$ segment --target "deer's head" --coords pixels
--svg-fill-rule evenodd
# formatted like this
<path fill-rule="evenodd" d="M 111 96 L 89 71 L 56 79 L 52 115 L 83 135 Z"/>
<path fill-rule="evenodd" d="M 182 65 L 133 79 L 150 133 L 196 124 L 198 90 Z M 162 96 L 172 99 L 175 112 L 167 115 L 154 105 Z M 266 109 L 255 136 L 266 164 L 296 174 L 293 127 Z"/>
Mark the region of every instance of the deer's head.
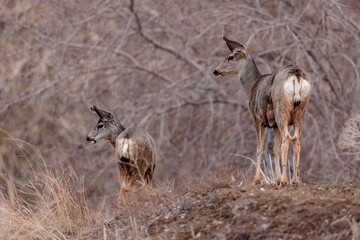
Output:
<path fill-rule="evenodd" d="M 243 69 L 245 69 L 246 63 L 250 58 L 251 61 L 251 57 L 247 50 L 246 46 L 240 43 L 233 40 L 228 39 L 225 35 L 223 38 L 231 52 L 224 61 L 217 66 L 213 72 L 214 76 L 222 75 L 222 76 L 230 74 L 238 74 L 243 72 Z"/>
<path fill-rule="evenodd" d="M 93 106 L 90 108 L 99 118 L 98 122 L 95 127 L 88 135 L 86 139 L 86 141 L 93 143 L 95 143 L 100 140 L 105 139 L 111 141 L 114 131 L 116 131 L 116 125 L 114 124 L 115 120 L 115 118 L 113 114 L 107 111 L 103 110 L 100 109 L 95 106 Z"/>

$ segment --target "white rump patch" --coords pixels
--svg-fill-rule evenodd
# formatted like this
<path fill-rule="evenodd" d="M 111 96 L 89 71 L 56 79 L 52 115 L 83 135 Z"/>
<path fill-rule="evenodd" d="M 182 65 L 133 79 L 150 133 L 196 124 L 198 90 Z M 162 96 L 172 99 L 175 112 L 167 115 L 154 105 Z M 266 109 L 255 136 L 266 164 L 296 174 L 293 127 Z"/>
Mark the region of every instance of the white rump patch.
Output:
<path fill-rule="evenodd" d="M 129 157 L 128 148 L 129 150 L 129 145 L 128 141 L 123 141 L 123 148 L 122 155 L 123 157 L 127 158 Z"/>
<path fill-rule="evenodd" d="M 303 79 L 301 79 L 301 83 L 300 92 L 301 97 L 309 96 L 310 94 L 311 89 L 311 85 L 307 80 Z"/>
<path fill-rule="evenodd" d="M 299 82 L 296 76 L 291 76 L 285 81 L 284 85 L 284 89 L 286 94 L 290 97 L 301 99 L 310 95 L 311 88 L 311 84 L 306 80 L 302 78 L 301 79 Z"/>
<path fill-rule="evenodd" d="M 298 82 L 296 76 L 290 76 L 285 82 L 284 86 L 285 92 L 288 96 L 292 97 L 294 96 L 296 84 L 298 84 Z"/>

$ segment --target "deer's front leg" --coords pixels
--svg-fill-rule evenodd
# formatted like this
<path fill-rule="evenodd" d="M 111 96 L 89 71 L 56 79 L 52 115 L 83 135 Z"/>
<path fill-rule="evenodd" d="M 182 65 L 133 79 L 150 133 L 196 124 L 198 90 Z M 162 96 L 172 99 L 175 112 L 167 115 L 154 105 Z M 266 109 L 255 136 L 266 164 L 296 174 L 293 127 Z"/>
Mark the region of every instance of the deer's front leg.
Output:
<path fill-rule="evenodd" d="M 253 184 L 256 185 L 260 184 L 260 173 L 261 159 L 263 148 L 264 127 L 261 123 L 259 124 L 257 124 L 257 154 L 256 170 L 254 179 Z"/>

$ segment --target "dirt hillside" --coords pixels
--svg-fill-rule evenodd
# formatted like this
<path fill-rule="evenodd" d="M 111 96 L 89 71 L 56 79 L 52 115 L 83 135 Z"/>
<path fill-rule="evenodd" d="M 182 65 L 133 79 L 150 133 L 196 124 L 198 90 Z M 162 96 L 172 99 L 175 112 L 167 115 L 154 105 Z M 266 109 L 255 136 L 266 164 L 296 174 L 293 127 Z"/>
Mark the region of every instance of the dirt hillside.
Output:
<path fill-rule="evenodd" d="M 304 183 L 299 186 L 289 186 L 279 189 L 274 186 L 265 186 L 254 187 L 249 184 L 230 185 L 225 183 L 220 183 L 190 191 L 185 194 L 180 191 L 176 197 L 164 194 L 155 198 L 151 196 L 145 197 L 135 203 L 130 203 L 134 196 L 139 197 L 142 193 L 120 197 L 119 210 L 116 218 L 109 221 L 104 228 L 89 234 L 93 237 L 101 237 L 105 234 L 110 239 L 138 238 L 173 239 L 304 239 L 359 239 L 360 201 L 360 184 L 348 183 L 340 185 L 334 185 L 315 183 Z M 138 219 L 127 216 L 129 209 L 134 208 L 145 210 L 149 205 L 152 210 L 148 218 Z"/>

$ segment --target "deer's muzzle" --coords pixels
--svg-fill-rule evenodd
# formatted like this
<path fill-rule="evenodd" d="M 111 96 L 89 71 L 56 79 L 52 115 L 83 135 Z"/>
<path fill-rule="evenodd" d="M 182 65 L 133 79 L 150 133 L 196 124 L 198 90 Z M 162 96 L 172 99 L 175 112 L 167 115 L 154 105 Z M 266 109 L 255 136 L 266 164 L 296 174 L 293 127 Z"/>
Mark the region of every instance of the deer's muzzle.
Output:
<path fill-rule="evenodd" d="M 91 138 L 88 136 L 87 135 L 86 141 L 87 141 L 91 143 L 96 143 L 96 140 L 92 138 Z"/>
<path fill-rule="evenodd" d="M 215 76 L 222 75 L 224 74 L 216 69 L 213 71 L 213 73 Z"/>

